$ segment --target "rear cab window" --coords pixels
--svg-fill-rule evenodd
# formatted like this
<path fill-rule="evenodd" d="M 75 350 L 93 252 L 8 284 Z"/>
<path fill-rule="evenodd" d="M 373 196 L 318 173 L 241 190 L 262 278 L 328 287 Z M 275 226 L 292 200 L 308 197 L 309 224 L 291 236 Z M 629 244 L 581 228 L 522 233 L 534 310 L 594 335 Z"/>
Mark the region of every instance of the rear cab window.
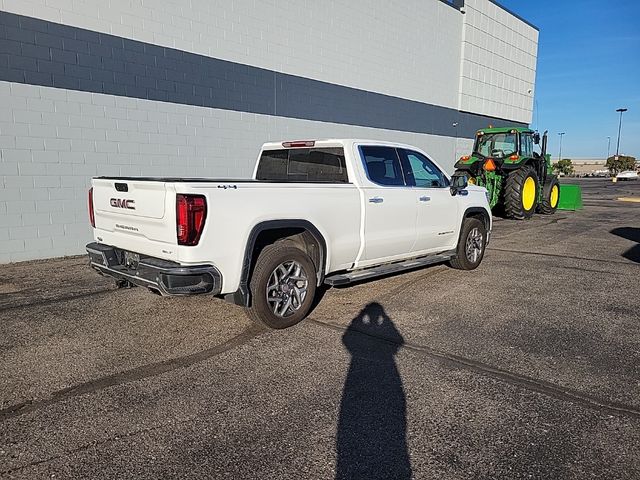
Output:
<path fill-rule="evenodd" d="M 255 179 L 262 181 L 316 183 L 349 183 L 343 147 L 314 147 L 312 148 L 288 148 L 269 150 L 265 150 L 261 153 Z"/>

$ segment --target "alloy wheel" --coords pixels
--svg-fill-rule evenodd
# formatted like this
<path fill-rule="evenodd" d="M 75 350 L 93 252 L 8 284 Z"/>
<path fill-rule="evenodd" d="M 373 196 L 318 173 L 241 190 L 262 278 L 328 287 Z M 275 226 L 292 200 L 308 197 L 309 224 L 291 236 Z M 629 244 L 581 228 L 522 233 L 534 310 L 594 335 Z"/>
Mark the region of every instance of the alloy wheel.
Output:
<path fill-rule="evenodd" d="M 286 261 L 277 266 L 271 274 L 268 281 L 266 290 L 267 302 L 274 314 L 280 317 L 288 317 L 296 313 L 301 307 L 307 295 L 308 283 L 308 277 L 302 265 L 296 261 Z"/>
<path fill-rule="evenodd" d="M 472 229 L 469 233 L 467 237 L 465 248 L 466 257 L 468 261 L 475 264 L 481 256 L 483 247 L 483 237 L 479 229 L 477 227 Z"/>

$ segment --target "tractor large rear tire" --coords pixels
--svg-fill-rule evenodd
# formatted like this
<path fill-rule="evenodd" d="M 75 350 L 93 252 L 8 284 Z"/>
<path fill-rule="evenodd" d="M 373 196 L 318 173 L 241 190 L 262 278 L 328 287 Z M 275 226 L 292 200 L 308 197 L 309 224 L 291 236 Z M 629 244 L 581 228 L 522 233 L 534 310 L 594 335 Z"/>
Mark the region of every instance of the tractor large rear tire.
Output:
<path fill-rule="evenodd" d="M 554 174 L 547 177 L 543 189 L 542 201 L 538 207 L 538 212 L 544 214 L 549 215 L 554 214 L 558 206 L 560 197 L 560 188 L 558 180 Z"/>
<path fill-rule="evenodd" d="M 538 195 L 539 197 L 539 181 L 535 170 L 529 166 L 525 166 L 509 173 L 506 178 L 504 194 L 504 207 L 505 215 L 509 218 L 521 220 L 531 218 L 536 210 Z"/>

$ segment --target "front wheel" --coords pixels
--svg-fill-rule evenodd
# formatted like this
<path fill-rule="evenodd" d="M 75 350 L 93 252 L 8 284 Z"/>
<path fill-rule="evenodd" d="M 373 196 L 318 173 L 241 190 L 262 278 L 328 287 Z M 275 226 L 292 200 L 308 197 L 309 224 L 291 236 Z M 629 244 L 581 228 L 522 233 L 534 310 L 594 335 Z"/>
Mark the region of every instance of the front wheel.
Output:
<path fill-rule="evenodd" d="M 542 201 L 538 207 L 538 212 L 540 213 L 549 215 L 555 213 L 559 203 L 560 193 L 560 188 L 557 176 L 553 175 L 547 178 L 543 187 Z"/>
<path fill-rule="evenodd" d="M 486 245 L 487 232 L 484 222 L 476 218 L 464 218 L 458 244 L 456 250 L 456 257 L 449 262 L 451 267 L 462 270 L 473 270 L 479 266 L 484 256 Z"/>
<path fill-rule="evenodd" d="M 312 306 L 316 290 L 316 269 L 310 257 L 303 251 L 286 243 L 275 243 L 264 248 L 258 258 L 249 285 L 251 293 L 251 306 L 246 309 L 249 318 L 259 324 L 272 329 L 282 329 L 295 325 L 305 318 Z"/>

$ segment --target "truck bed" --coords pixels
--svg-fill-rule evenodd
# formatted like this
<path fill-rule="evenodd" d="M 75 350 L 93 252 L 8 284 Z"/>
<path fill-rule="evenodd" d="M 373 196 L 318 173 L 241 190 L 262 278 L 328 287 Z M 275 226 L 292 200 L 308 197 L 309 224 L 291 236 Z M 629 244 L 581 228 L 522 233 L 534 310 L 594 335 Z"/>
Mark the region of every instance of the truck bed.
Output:
<path fill-rule="evenodd" d="M 266 183 L 271 184 L 275 183 L 288 184 L 294 183 L 301 184 L 332 184 L 335 182 L 309 181 L 298 180 L 294 181 L 273 180 L 258 180 L 249 178 L 233 179 L 226 178 L 196 177 L 126 177 L 104 176 L 100 176 L 92 178 L 96 179 L 118 181 L 149 181 L 167 183 L 250 183 L 254 184 L 259 183 Z"/>

